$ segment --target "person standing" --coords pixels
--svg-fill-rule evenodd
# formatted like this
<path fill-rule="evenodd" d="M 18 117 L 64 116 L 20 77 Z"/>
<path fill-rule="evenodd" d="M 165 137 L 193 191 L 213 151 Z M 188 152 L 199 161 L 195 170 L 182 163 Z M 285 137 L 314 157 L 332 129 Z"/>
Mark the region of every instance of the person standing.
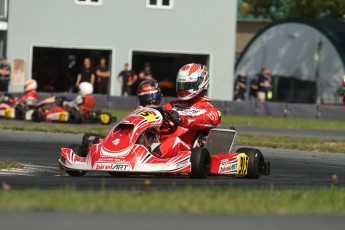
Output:
<path fill-rule="evenodd" d="M 144 70 L 143 71 L 139 73 L 139 78 L 141 81 L 146 80 L 152 80 L 154 79 L 152 75 L 151 68 L 151 67 L 149 63 L 145 63 L 144 68 Z"/>
<path fill-rule="evenodd" d="M 10 79 L 10 76 L 11 68 L 6 57 L 2 58 L 1 57 L 0 66 L 0 91 L 8 92 L 8 87 Z"/>
<path fill-rule="evenodd" d="M 126 93 L 126 95 L 131 95 L 131 88 L 133 84 L 137 81 L 137 77 L 135 73 L 133 71 L 129 70 L 129 66 L 128 63 L 125 63 L 124 65 L 124 69 L 118 74 L 117 78 L 121 85 L 121 94 L 123 97 Z"/>
<path fill-rule="evenodd" d="M 77 88 L 79 88 L 79 84 L 82 82 L 88 82 L 93 86 L 95 82 L 95 72 L 93 68 L 91 66 L 91 59 L 88 57 L 87 56 L 84 60 L 84 65 L 80 70 L 79 75 L 78 73 L 77 80 L 75 86 Z"/>
<path fill-rule="evenodd" d="M 104 94 L 108 94 L 108 87 L 110 75 L 110 71 L 105 58 L 103 56 L 100 60 L 99 67 L 98 65 L 96 69 L 97 81 L 97 93 Z"/>
<path fill-rule="evenodd" d="M 265 102 L 267 99 L 267 94 L 271 88 L 271 82 L 270 84 L 271 75 L 270 77 L 271 72 L 269 68 L 263 67 L 261 72 L 258 76 L 258 83 L 257 98 L 259 102 Z"/>
<path fill-rule="evenodd" d="M 245 99 L 245 95 L 247 88 L 247 76 L 248 76 L 246 72 L 240 72 L 238 75 L 235 83 L 234 100 L 239 101 L 244 101 Z"/>

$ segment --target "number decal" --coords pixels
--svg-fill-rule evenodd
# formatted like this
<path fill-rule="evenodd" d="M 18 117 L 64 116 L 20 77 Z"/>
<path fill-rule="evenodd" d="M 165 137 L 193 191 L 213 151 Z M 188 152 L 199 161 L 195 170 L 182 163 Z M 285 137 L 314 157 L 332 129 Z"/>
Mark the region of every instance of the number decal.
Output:
<path fill-rule="evenodd" d="M 57 120 L 62 121 L 67 121 L 68 117 L 67 112 L 61 112 L 59 115 L 59 119 Z"/>
<path fill-rule="evenodd" d="M 147 121 L 151 121 L 155 119 L 154 115 L 151 111 L 141 110 L 136 112 L 135 113 L 137 114 L 145 117 Z"/>
<path fill-rule="evenodd" d="M 239 156 L 238 154 L 238 174 L 243 175 L 247 175 L 248 171 L 248 166 L 249 158 L 248 156 L 244 154 L 240 154 Z"/>
<path fill-rule="evenodd" d="M 13 109 L 12 108 L 8 108 L 6 109 L 5 109 L 4 113 L 4 117 L 11 118 L 13 117 L 12 113 L 13 115 Z"/>

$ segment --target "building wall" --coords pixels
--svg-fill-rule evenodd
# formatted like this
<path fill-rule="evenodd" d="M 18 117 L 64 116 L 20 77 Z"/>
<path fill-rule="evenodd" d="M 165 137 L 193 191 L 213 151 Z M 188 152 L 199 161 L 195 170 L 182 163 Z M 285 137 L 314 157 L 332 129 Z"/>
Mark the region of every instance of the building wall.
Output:
<path fill-rule="evenodd" d="M 253 21 L 250 20 L 246 21 L 238 21 L 237 23 L 236 36 L 236 53 L 241 53 L 243 52 L 245 48 L 256 34 L 270 23 L 269 21 L 259 21 L 257 20 Z"/>
<path fill-rule="evenodd" d="M 11 0 L 9 12 L 9 22 L 7 54 L 11 60 L 18 58 L 24 58 L 26 62 L 26 78 L 30 78 L 32 45 L 66 47 L 113 49 L 111 95 L 120 95 L 120 87 L 115 78 L 125 62 L 131 62 L 131 50 L 139 50 L 169 52 L 201 53 L 210 55 L 210 64 L 211 86 L 209 94 L 212 99 L 232 99 L 236 16 L 237 1 L 217 0 L 217 4 L 212 0 L 174 0 L 174 9 L 170 10 L 147 9 L 145 0 L 103 0 L 103 6 L 83 6 L 75 5 L 74 0 L 32 0 L 28 1 L 18 0 Z M 18 85 L 11 85 L 12 92 L 23 88 Z"/>

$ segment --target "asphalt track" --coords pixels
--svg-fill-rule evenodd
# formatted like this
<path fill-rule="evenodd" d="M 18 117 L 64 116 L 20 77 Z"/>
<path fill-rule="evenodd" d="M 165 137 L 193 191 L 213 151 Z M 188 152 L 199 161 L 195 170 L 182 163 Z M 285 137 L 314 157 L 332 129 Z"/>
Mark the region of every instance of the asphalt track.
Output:
<path fill-rule="evenodd" d="M 8 159 L 17 161 L 25 164 L 24 169 L 13 171 L 0 171 L 0 182 L 5 182 L 18 189 L 27 188 L 34 188 L 53 189 L 60 188 L 70 185 L 74 186 L 78 189 L 92 189 L 97 190 L 101 188 L 114 189 L 146 189 L 147 180 L 151 181 L 150 188 L 163 189 L 193 187 L 239 187 L 243 188 L 264 187 L 290 188 L 297 187 L 329 186 L 335 183 L 339 186 L 345 186 L 345 154 L 327 153 L 277 149 L 261 148 L 266 160 L 271 161 L 271 175 L 266 177 L 262 177 L 256 180 L 248 179 L 236 179 L 224 177 L 210 177 L 204 180 L 196 179 L 191 179 L 187 177 L 170 177 L 172 178 L 149 176 L 139 176 L 127 178 L 114 178 L 105 173 L 87 173 L 83 178 L 73 178 L 60 171 L 58 165 L 59 149 L 73 143 L 80 143 L 82 135 L 16 131 L 6 130 L 0 130 L 0 160 Z M 332 181 L 332 175 L 337 175 L 337 182 Z"/>

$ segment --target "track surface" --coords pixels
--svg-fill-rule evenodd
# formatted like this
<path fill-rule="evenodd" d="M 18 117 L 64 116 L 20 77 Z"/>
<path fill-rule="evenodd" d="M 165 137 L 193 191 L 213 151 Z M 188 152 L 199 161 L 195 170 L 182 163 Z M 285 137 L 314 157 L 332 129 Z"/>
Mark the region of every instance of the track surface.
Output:
<path fill-rule="evenodd" d="M 57 160 L 59 156 L 59 149 L 74 143 L 80 143 L 82 135 L 15 131 L 5 130 L 0 130 L 0 160 L 8 159 L 17 161 L 26 164 L 31 164 L 35 167 L 28 166 L 23 170 L 15 173 L 14 175 L 7 175 L 8 172 L 0 171 L 0 181 L 9 183 L 14 188 L 22 188 L 37 187 L 47 189 L 53 189 L 71 185 L 75 186 L 79 189 L 93 189 L 108 188 L 112 189 L 125 188 L 131 188 L 144 189 L 146 179 L 151 180 L 151 187 L 158 188 L 169 188 L 173 187 L 177 188 L 189 186 L 196 187 L 224 187 L 228 186 L 241 187 L 276 187 L 291 188 L 289 187 L 327 186 L 335 183 L 330 179 L 334 173 L 338 176 L 337 184 L 340 186 L 345 186 L 345 154 L 334 154 L 302 151 L 273 149 L 261 148 L 266 160 L 271 161 L 271 175 L 267 177 L 262 177 L 258 180 L 242 179 L 236 179 L 221 177 L 210 177 L 205 180 L 193 180 L 186 177 L 165 178 L 163 177 L 146 177 L 114 178 L 109 176 L 105 173 L 88 173 L 84 178 L 73 178 L 68 176 L 59 170 Z"/>

